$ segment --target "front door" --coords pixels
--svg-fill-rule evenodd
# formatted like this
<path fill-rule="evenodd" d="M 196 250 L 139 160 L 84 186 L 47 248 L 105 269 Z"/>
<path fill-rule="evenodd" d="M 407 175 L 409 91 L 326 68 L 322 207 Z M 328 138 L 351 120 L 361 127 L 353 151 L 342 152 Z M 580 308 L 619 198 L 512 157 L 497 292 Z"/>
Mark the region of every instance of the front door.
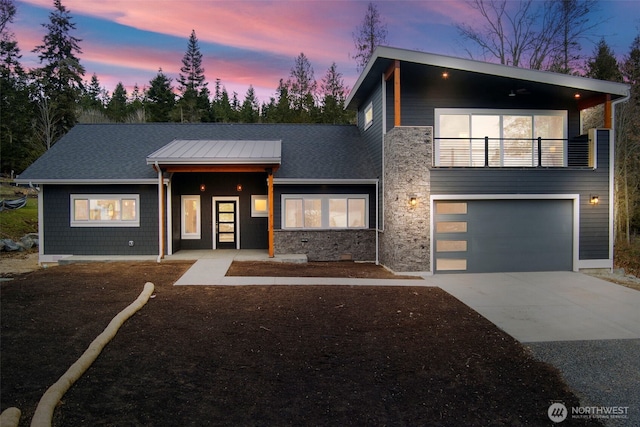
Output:
<path fill-rule="evenodd" d="M 236 229 L 237 201 L 222 201 L 218 200 L 215 202 L 216 212 L 215 224 L 216 232 L 216 249 L 237 249 L 237 231 Z"/>

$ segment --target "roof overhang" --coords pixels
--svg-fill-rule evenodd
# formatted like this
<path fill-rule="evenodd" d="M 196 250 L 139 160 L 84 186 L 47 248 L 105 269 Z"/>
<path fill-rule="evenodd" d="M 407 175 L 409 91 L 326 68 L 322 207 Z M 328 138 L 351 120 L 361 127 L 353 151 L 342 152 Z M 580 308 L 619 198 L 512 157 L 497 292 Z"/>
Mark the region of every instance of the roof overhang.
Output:
<path fill-rule="evenodd" d="M 146 157 L 147 164 L 157 166 L 166 171 L 181 172 L 200 172 L 204 171 L 235 172 L 263 172 L 267 169 L 277 169 L 281 163 L 281 140 L 173 140 L 173 141 Z"/>
<path fill-rule="evenodd" d="M 380 46 L 374 52 L 370 60 L 355 84 L 346 101 L 347 108 L 356 109 L 365 101 L 373 86 L 379 84 L 383 75 L 396 59 L 402 63 L 409 63 L 423 66 L 434 69 L 434 76 L 444 71 L 457 71 L 476 76 L 496 77 L 511 80 L 519 83 L 542 86 L 552 86 L 576 92 L 584 91 L 586 96 L 595 96 L 610 95 L 613 100 L 627 96 L 630 89 L 628 85 L 624 84 L 558 73 L 528 69 L 492 63 L 409 50 Z"/>
<path fill-rule="evenodd" d="M 18 184 L 37 185 L 107 185 L 116 184 L 120 185 L 129 184 L 141 185 L 150 184 L 154 185 L 158 183 L 157 179 L 23 179 L 17 178 L 13 181 Z"/>
<path fill-rule="evenodd" d="M 274 178 L 274 184 L 279 185 L 373 185 L 378 183 L 379 179 L 310 179 L 288 178 Z"/>

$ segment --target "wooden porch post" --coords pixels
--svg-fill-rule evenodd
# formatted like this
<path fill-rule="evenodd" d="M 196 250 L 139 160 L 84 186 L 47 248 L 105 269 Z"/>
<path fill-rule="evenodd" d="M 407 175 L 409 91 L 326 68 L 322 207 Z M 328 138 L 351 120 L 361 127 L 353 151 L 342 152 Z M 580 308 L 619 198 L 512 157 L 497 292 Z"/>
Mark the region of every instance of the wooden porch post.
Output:
<path fill-rule="evenodd" d="M 604 127 L 610 129 L 612 129 L 612 108 L 611 95 L 607 94 L 609 95 L 606 95 L 606 100 L 604 106 Z"/>
<path fill-rule="evenodd" d="M 274 244 L 274 205 L 273 182 L 273 172 L 272 168 L 267 170 L 268 176 L 268 234 L 269 256 L 271 258 L 275 257 Z"/>
<path fill-rule="evenodd" d="M 164 198 L 164 194 L 163 173 L 157 162 L 155 166 L 158 173 L 158 191 L 159 227 L 159 249 L 158 262 L 163 259 L 165 254 L 164 241 L 165 236 L 164 235 L 165 232 L 164 227 L 164 215 L 165 211 Z"/>
<path fill-rule="evenodd" d="M 394 126 L 397 127 L 401 126 L 401 98 L 400 91 L 401 93 L 400 74 L 400 60 L 395 60 L 384 74 L 385 81 L 388 81 L 393 75 L 394 93 Z"/>

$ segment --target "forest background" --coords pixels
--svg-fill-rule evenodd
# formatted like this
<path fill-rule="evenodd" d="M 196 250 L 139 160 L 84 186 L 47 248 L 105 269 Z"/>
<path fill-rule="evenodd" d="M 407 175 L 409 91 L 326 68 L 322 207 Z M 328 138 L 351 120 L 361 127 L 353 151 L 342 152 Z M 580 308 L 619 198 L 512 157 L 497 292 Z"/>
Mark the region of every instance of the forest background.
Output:
<path fill-rule="evenodd" d="M 293 61 L 289 74 L 274 84 L 274 95 L 267 101 L 259 101 L 251 84 L 242 98 L 235 92 L 229 94 L 221 80 L 216 78 L 211 89 L 202 64 L 202 55 L 195 29 L 188 37 L 178 77 L 174 80 L 160 69 L 142 89 L 136 85 L 129 94 L 121 81 L 110 92 L 102 86 L 98 75 L 86 76 L 81 60 L 81 40 L 75 36 L 77 30 L 71 12 L 58 0 L 54 0 L 48 21 L 40 24 L 47 30 L 40 45 L 29 48 L 38 55 L 40 66 L 25 70 L 21 63 L 21 48 L 11 30 L 17 11 L 14 0 L 0 0 L 0 172 L 10 178 L 20 173 L 78 123 L 206 122 L 215 123 L 315 123 L 355 124 L 355 114 L 344 109 L 349 90 L 334 61 L 318 83 L 309 59 L 302 51 Z M 476 12 L 478 19 L 472 26 L 463 22 L 456 25 L 461 42 L 470 57 L 481 55 L 483 60 L 520 67 L 558 72 L 625 83 L 631 86 L 630 99 L 616 108 L 615 232 L 617 242 L 630 243 L 640 230 L 640 32 L 620 60 L 597 30 L 601 23 L 592 12 L 600 6 L 598 0 L 467 0 L 467 6 Z M 368 3 L 364 16 L 352 33 L 355 53 L 350 55 L 359 71 L 363 69 L 376 46 L 387 45 L 388 28 L 375 3 Z M 597 109 L 585 113 L 583 129 L 603 126 L 601 111 Z"/>

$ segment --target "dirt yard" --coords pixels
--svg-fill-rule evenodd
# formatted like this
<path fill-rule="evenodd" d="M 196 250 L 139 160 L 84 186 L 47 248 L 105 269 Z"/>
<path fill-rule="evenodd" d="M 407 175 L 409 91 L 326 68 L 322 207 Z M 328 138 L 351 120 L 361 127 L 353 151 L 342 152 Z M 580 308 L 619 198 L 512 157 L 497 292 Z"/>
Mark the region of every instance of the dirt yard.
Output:
<path fill-rule="evenodd" d="M 131 426 L 376 425 L 487 426 L 550 425 L 546 412 L 552 401 L 563 401 L 568 407 L 579 405 L 554 368 L 533 359 L 524 347 L 454 298 L 437 288 L 318 286 L 176 287 L 171 285 L 191 264 L 186 262 L 79 264 L 40 269 L 1 284 L 1 377 L 0 410 L 15 405 L 23 411 L 22 425 L 27 426 L 41 396 L 72 364 L 115 315 L 138 296 L 147 280 L 156 284 L 155 294 L 144 308 L 128 320 L 87 373 L 68 391 L 55 411 L 54 426 Z M 572 425 L 600 425 L 592 420 L 573 420 Z"/>

